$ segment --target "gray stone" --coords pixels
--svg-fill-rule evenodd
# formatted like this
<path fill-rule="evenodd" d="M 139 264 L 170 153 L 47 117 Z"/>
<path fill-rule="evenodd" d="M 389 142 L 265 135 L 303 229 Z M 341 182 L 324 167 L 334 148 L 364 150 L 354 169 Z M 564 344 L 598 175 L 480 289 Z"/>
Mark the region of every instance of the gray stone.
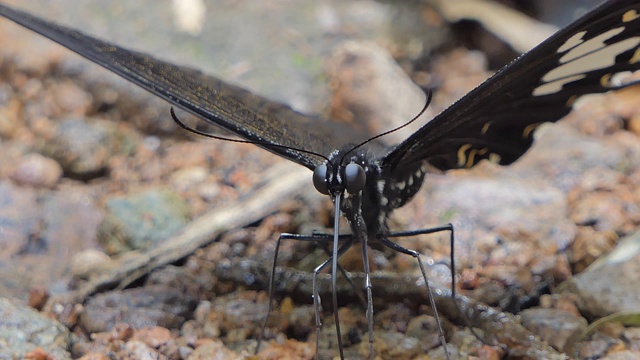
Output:
<path fill-rule="evenodd" d="M 89 333 L 109 331 L 118 323 L 126 323 L 137 329 L 153 326 L 160 326 L 172 329 L 178 329 L 187 319 L 191 318 L 196 305 L 196 300 L 188 296 L 178 289 L 174 289 L 162 286 L 149 286 L 141 288 L 137 288 L 111 292 L 97 295 L 88 301 L 80 318 L 80 325 Z"/>
<path fill-rule="evenodd" d="M 188 209 L 183 199 L 168 190 L 160 189 L 151 189 L 144 192 L 131 194 L 125 197 L 113 198 L 107 201 L 107 215 L 99 229 L 99 241 L 109 254 L 113 254 L 153 246 L 159 244 L 186 224 L 188 219 Z"/>
<path fill-rule="evenodd" d="M 25 355 L 36 348 L 40 348 L 53 358 L 57 360 L 72 359 L 69 350 L 71 343 L 71 335 L 68 329 L 58 322 L 42 315 L 33 309 L 14 300 L 0 297 L 0 359 L 24 359 Z"/>
<path fill-rule="evenodd" d="M 94 121 L 88 122 L 84 119 L 70 119 L 61 123 L 55 136 L 44 146 L 43 151 L 46 155 L 58 161 L 68 176 L 86 180 L 100 176 L 107 169 L 108 161 L 114 151 L 115 129 L 114 125 L 105 121 Z"/>
<path fill-rule="evenodd" d="M 530 330 L 538 335 L 557 350 L 569 353 L 573 349 L 565 348 L 567 344 L 573 345 L 572 341 L 578 338 L 581 333 L 587 326 L 587 320 L 569 312 L 557 309 L 534 308 L 536 309 L 526 309 L 520 313 L 523 325 Z"/>
<path fill-rule="evenodd" d="M 640 283 L 640 233 L 635 233 L 620 241 L 618 247 L 605 257 L 600 259 L 585 271 L 573 277 L 561 285 L 558 289 L 558 293 L 573 293 L 579 297 L 577 304 L 580 310 L 587 318 L 594 319 L 620 312 L 637 312 L 640 307 L 640 287 L 636 285 Z"/>

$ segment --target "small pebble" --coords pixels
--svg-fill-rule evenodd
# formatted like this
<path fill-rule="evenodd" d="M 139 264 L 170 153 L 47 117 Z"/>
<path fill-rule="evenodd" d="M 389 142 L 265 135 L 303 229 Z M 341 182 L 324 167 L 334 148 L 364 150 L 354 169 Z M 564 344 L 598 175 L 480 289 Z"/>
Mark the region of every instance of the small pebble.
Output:
<path fill-rule="evenodd" d="M 103 252 L 95 249 L 87 249 L 81 251 L 74 256 L 71 261 L 71 272 L 74 277 L 81 278 L 87 278 L 90 274 L 99 269 L 104 269 L 112 259 L 109 256 Z"/>
<path fill-rule="evenodd" d="M 52 159 L 36 153 L 33 153 L 25 156 L 20 163 L 10 175 L 11 179 L 20 185 L 27 186 L 36 187 L 53 188 L 58 182 L 62 176 L 63 171 L 59 163 Z"/>

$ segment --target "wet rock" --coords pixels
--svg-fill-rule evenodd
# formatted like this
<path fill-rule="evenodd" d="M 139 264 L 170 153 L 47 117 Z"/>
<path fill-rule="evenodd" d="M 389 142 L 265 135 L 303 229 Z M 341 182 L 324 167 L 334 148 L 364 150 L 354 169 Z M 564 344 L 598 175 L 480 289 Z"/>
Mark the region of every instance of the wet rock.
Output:
<path fill-rule="evenodd" d="M 107 214 L 99 229 L 99 241 L 109 254 L 114 254 L 158 245 L 185 225 L 188 219 L 188 209 L 184 200 L 173 193 L 162 189 L 151 189 L 144 192 L 117 198 L 113 198 L 107 201 Z"/>
<path fill-rule="evenodd" d="M 561 285 L 558 289 L 558 293 L 574 293 L 581 299 L 577 303 L 581 312 L 589 319 L 599 318 L 619 312 L 636 312 L 640 307 L 640 287 L 631 285 L 640 283 L 640 233 L 635 233 L 621 241 L 614 251 L 590 266 L 586 271 L 573 277 Z"/>
<path fill-rule="evenodd" d="M 43 153 L 59 162 L 67 176 L 83 180 L 88 180 L 101 175 L 107 168 L 109 159 L 115 151 L 115 129 L 112 123 L 104 121 L 97 121 L 88 122 L 82 119 L 71 119 L 63 122 L 58 126 L 55 136 L 43 147 Z"/>
<path fill-rule="evenodd" d="M 25 186 L 42 187 L 51 188 L 55 186 L 62 176 L 62 167 L 54 160 L 43 156 L 39 154 L 29 154 L 19 161 L 19 164 L 10 176 L 12 180 L 21 185 Z"/>
<path fill-rule="evenodd" d="M 80 324 L 87 332 L 91 333 L 108 331 L 118 323 L 126 323 L 137 329 L 152 326 L 161 326 L 171 329 L 178 328 L 192 315 L 196 305 L 196 300 L 187 296 L 182 291 L 161 286 L 149 286 L 147 287 L 115 291 L 98 295 L 88 301 L 84 311 L 80 318 Z"/>
<path fill-rule="evenodd" d="M 27 354 L 40 348 L 41 352 L 53 358 L 62 360 L 71 358 L 69 351 L 71 343 L 71 335 L 68 329 L 61 324 L 16 301 L 5 298 L 0 298 L 0 358 L 7 359 L 20 359 L 25 358 Z"/>
<path fill-rule="evenodd" d="M 572 313 L 557 309 L 550 309 L 536 308 L 524 310 L 520 313 L 522 324 L 556 349 L 560 351 L 572 351 L 564 347 L 568 344 L 573 345 L 572 341 L 576 339 L 587 326 L 587 320 Z"/>

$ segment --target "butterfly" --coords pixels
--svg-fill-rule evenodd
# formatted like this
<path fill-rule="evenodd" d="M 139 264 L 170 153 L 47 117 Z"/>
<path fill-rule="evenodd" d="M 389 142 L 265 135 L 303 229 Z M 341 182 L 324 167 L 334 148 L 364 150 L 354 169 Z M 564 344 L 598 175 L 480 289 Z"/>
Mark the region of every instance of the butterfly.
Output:
<path fill-rule="evenodd" d="M 366 245 L 376 243 L 417 258 L 426 283 L 426 276 L 417 252 L 401 247 L 390 239 L 396 236 L 421 232 L 392 232 L 386 224 L 389 214 L 412 199 L 423 183 L 429 166 L 442 171 L 472 167 L 484 160 L 503 165 L 511 164 L 527 151 L 534 141 L 533 131 L 543 123 L 556 121 L 569 113 L 574 103 L 582 95 L 616 90 L 640 83 L 640 81 L 625 81 L 625 76 L 640 69 L 640 1 L 612 0 L 599 6 L 508 65 L 395 146 L 384 145 L 378 136 L 367 139 L 345 126 L 331 125 L 295 111 L 287 106 L 267 99 L 192 69 L 174 65 L 7 7 L 0 4 L 0 15 L 45 36 L 211 124 L 223 128 L 256 145 L 312 170 L 314 187 L 333 201 L 336 220 L 332 237 L 333 250 L 328 260 L 316 268 L 315 274 L 331 264 L 334 286 L 339 256 L 356 242 L 362 242 L 369 332 L 370 355 L 373 359 L 371 286 Z M 352 232 L 347 236 L 339 236 L 339 218 L 341 214 L 348 220 Z M 422 232 L 449 231 L 453 239 L 453 229 L 450 225 L 426 230 Z M 314 290 L 314 303 L 319 307 L 319 298 Z M 333 294 L 334 310 L 337 304 L 335 290 Z M 340 357 L 344 358 L 340 345 Z"/>

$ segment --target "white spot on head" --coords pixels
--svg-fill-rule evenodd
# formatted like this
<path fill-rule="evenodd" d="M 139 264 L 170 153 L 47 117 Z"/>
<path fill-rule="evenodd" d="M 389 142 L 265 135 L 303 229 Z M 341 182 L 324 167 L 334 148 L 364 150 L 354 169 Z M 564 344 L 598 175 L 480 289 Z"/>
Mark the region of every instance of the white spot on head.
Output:
<path fill-rule="evenodd" d="M 400 182 L 396 183 L 396 185 L 397 189 L 402 190 L 400 191 L 404 190 L 406 184 L 403 180 L 403 182 Z"/>

